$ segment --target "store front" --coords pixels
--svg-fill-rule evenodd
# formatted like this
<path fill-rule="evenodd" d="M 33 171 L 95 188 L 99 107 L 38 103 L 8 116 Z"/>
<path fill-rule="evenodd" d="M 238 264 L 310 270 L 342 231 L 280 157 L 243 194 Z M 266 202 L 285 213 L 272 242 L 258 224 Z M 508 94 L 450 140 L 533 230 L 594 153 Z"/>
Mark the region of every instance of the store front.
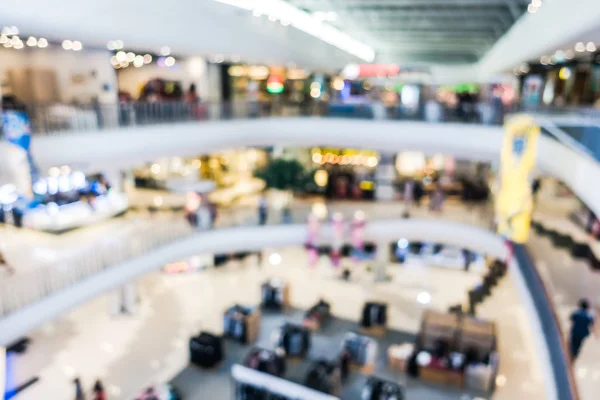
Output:
<path fill-rule="evenodd" d="M 320 190 L 327 198 L 336 199 L 371 200 L 375 199 L 375 172 L 379 161 L 377 152 L 366 150 L 323 148 L 313 148 L 311 152 L 313 165 L 317 169 L 315 173 L 315 181 Z"/>
<path fill-rule="evenodd" d="M 181 187 L 189 187 L 205 182 L 211 182 L 214 187 L 210 192 L 211 201 L 223 205 L 229 204 L 236 199 L 246 195 L 257 193 L 264 188 L 264 183 L 253 177 L 254 170 L 267 162 L 267 151 L 252 148 L 240 150 L 230 150 L 206 156 L 187 158 L 176 157 L 159 159 L 153 163 L 134 169 L 133 174 L 135 185 L 138 189 L 151 189 L 162 191 L 182 192 Z M 179 199 L 172 206 L 182 206 L 185 202 L 185 195 L 181 194 Z"/>
<path fill-rule="evenodd" d="M 117 82 L 113 69 L 108 62 L 110 56 L 103 50 L 72 48 L 68 50 L 62 47 L 60 43 L 50 43 L 45 39 L 28 38 L 26 46 L 23 42 L 16 42 L 18 46 L 13 45 L 0 47 L 0 82 L 4 108 L 9 109 L 25 110 L 31 119 L 33 131 L 55 131 L 73 129 L 95 129 L 116 122 Z"/>
<path fill-rule="evenodd" d="M 528 72 L 520 76 L 521 87 L 520 94 L 522 105 L 532 108 L 543 106 L 590 106 L 595 105 L 600 97 L 600 56 L 596 54 L 587 54 L 576 60 L 563 60 L 563 62 L 557 62 L 551 59 L 552 63 L 546 62 L 549 60 L 544 60 L 545 64 L 536 64 L 528 67 Z"/>

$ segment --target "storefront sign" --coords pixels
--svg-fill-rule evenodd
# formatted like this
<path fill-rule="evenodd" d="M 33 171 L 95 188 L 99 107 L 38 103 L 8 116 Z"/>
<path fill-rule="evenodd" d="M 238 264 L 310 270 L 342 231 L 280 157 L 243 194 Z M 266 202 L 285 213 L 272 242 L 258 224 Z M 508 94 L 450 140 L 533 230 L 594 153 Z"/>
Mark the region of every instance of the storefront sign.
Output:
<path fill-rule="evenodd" d="M 342 72 L 344 78 L 352 80 L 360 78 L 368 78 L 386 76 L 397 76 L 400 72 L 400 66 L 393 64 L 350 64 L 345 67 Z"/>
<path fill-rule="evenodd" d="M 505 133 L 503 147 L 501 155 L 501 186 L 496 205 L 498 225 L 498 232 L 508 239 L 518 243 L 525 243 L 528 238 L 533 205 L 531 183 L 531 174 L 535 166 L 535 161 L 540 128 L 531 116 L 519 115 L 510 120 L 505 126 Z"/>

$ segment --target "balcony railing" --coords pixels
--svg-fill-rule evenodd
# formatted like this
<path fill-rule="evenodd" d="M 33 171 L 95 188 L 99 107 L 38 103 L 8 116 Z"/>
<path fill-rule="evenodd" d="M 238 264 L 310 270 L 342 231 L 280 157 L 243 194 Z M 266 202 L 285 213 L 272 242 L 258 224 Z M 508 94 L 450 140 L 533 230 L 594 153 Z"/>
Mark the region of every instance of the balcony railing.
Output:
<path fill-rule="evenodd" d="M 488 103 L 469 103 L 452 108 L 433 101 L 414 107 L 399 106 L 387 107 L 382 103 L 340 104 L 315 101 L 308 104 L 284 104 L 240 101 L 228 103 L 151 102 L 123 102 L 115 104 L 98 104 L 76 105 L 59 104 L 47 105 L 26 105 L 14 109 L 27 113 L 34 134 L 58 134 L 68 132 L 78 132 L 95 131 L 125 127 L 174 123 L 179 122 L 198 122 L 218 120 L 245 119 L 268 117 L 303 116 L 338 117 L 365 119 L 380 119 L 443 122 L 457 122 L 483 124 L 501 124 L 506 110 L 502 106 Z"/>
<path fill-rule="evenodd" d="M 100 241 L 92 246 L 83 248 L 75 246 L 70 256 L 63 257 L 59 262 L 30 266 L 24 271 L 19 270 L 18 265 L 14 266 L 17 271 L 14 276 L 0 277 L 0 318 L 33 303 L 37 302 L 57 291 L 75 284 L 84 279 L 120 263 L 187 236 L 195 232 L 186 222 L 182 213 L 176 212 L 154 220 L 158 228 L 150 231 L 143 228 L 135 229 L 127 236 L 116 242 L 111 240 Z M 425 208 L 413 210 L 412 216 L 422 218 L 440 218 L 486 228 L 491 226 L 492 214 L 487 207 L 477 207 L 469 212 L 462 207 L 447 205 L 447 211 L 442 214 L 430 213 Z M 215 229 L 243 226 L 258 225 L 258 215 L 255 209 L 243 207 L 221 209 Z M 292 211 L 292 223 L 304 223 L 311 211 L 310 205 L 303 204 L 295 207 Z M 283 221 L 280 211 L 272 211 L 269 220 L 269 224 L 277 224 Z M 341 206 L 335 208 L 349 216 L 355 206 Z M 17 228 L 5 227 L 9 234 L 18 234 Z M 373 215 L 374 219 L 381 218 L 381 215 Z"/>

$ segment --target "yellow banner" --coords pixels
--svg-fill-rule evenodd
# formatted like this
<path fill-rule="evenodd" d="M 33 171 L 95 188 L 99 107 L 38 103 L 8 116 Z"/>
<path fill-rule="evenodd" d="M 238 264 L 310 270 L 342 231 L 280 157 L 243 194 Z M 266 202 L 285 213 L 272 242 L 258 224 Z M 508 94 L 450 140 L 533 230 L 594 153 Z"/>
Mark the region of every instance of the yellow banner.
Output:
<path fill-rule="evenodd" d="M 498 232 L 514 242 L 523 243 L 527 241 L 529 234 L 531 215 L 533 207 L 531 174 L 534 169 L 540 128 L 532 117 L 527 115 L 519 115 L 510 119 L 505 125 L 505 132 L 501 160 L 501 184 L 499 193 L 496 199 L 496 211 L 498 226 Z"/>

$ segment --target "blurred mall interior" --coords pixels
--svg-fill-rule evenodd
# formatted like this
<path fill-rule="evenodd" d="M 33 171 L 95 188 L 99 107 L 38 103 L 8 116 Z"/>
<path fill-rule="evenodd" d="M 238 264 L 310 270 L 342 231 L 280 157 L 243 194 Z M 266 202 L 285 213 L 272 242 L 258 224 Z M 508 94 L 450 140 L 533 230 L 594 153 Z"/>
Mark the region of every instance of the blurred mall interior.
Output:
<path fill-rule="evenodd" d="M 596 0 L 236 0 L 121 1 L 32 0 L 0 3 L 0 386 L 5 400 L 322 400 L 595 400 L 600 386 L 600 328 L 594 322 L 600 302 L 600 108 L 600 2 Z"/>

